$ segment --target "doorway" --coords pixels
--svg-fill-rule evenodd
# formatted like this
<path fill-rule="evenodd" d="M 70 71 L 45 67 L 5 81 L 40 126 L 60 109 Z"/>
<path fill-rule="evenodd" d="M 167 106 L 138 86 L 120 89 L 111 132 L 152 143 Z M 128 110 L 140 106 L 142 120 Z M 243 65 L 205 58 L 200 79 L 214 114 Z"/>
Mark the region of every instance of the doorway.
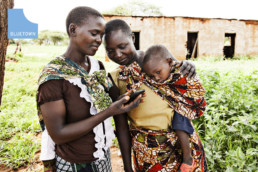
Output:
<path fill-rule="evenodd" d="M 234 56 L 235 44 L 235 40 L 236 34 L 234 33 L 225 33 L 224 45 L 223 52 L 225 58 L 232 58 Z"/>
<path fill-rule="evenodd" d="M 140 50 L 140 32 L 133 32 L 135 37 L 135 42 L 134 43 L 136 50 Z"/>
<path fill-rule="evenodd" d="M 198 32 L 188 32 L 187 35 L 187 48 L 186 46 L 187 50 L 186 59 L 195 58 L 197 58 L 198 52 Z"/>

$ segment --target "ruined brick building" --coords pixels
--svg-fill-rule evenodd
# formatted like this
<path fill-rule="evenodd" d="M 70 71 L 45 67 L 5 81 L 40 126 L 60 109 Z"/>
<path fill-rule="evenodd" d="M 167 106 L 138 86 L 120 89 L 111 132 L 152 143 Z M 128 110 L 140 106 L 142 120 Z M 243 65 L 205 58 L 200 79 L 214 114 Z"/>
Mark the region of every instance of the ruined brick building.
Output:
<path fill-rule="evenodd" d="M 154 44 L 163 44 L 171 51 L 174 56 L 181 60 L 192 57 L 198 58 L 210 56 L 223 56 L 230 57 L 242 55 L 258 55 L 258 20 L 247 20 L 227 19 L 186 17 L 170 17 L 132 16 L 133 17 L 124 16 L 104 15 L 106 21 L 119 18 L 127 22 L 130 26 L 136 37 L 135 45 L 137 49 L 145 50 L 150 46 Z"/>

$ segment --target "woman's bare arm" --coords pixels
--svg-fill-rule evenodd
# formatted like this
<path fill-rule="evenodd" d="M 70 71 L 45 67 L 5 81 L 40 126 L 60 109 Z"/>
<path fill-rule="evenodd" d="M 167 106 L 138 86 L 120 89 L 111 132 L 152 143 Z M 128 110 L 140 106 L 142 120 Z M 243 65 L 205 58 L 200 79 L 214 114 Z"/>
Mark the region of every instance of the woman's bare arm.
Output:
<path fill-rule="evenodd" d="M 56 144 L 62 144 L 79 138 L 86 134 L 90 131 L 97 125 L 102 122 L 107 118 L 111 116 L 124 113 L 138 106 L 140 102 L 140 96 L 136 98 L 136 100 L 131 103 L 127 105 L 123 105 L 129 100 L 129 96 L 126 96 L 113 103 L 105 110 L 95 115 L 78 122 L 73 123 L 69 124 L 66 124 L 66 111 L 65 104 L 63 100 L 54 101 L 45 103 L 40 106 L 45 124 L 50 135 L 53 140 Z"/>
<path fill-rule="evenodd" d="M 131 162 L 131 136 L 130 136 L 128 123 L 127 114 L 125 113 L 123 114 L 122 114 L 114 116 L 115 125 L 116 129 L 116 134 L 121 152 L 123 161 L 124 167 L 125 172 L 133 172 Z M 120 95 L 120 91 L 115 84 L 110 74 L 109 75 L 109 76 L 113 83 L 113 87 L 109 90 L 109 94 L 113 101 L 115 101 Z"/>
<path fill-rule="evenodd" d="M 129 131 L 129 127 L 127 118 L 127 114 L 120 114 L 122 115 L 118 115 L 114 116 L 114 118 L 116 129 L 116 134 L 118 139 L 119 145 L 121 152 L 123 160 L 124 168 L 125 171 L 128 172 L 132 172 L 131 154 L 131 137 Z"/>

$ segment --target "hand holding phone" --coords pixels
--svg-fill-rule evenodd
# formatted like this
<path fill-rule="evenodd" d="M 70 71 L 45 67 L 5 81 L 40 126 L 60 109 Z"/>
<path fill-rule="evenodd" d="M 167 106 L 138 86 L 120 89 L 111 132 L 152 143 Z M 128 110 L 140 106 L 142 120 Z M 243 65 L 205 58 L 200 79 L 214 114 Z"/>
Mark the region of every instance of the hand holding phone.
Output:
<path fill-rule="evenodd" d="M 110 112 L 110 114 L 115 115 L 122 114 L 128 112 L 133 109 L 137 107 L 142 101 L 141 97 L 137 97 L 141 94 L 144 94 L 145 90 L 140 90 L 133 92 L 133 90 L 130 91 L 120 96 L 116 101 L 111 104 L 108 108 Z"/>
<path fill-rule="evenodd" d="M 126 104 L 129 104 L 131 102 L 135 99 L 136 99 L 138 95 L 142 94 L 146 91 L 144 89 L 142 90 L 138 90 L 134 92 L 130 95 L 130 100 L 129 98 L 128 102 L 124 103 Z"/>

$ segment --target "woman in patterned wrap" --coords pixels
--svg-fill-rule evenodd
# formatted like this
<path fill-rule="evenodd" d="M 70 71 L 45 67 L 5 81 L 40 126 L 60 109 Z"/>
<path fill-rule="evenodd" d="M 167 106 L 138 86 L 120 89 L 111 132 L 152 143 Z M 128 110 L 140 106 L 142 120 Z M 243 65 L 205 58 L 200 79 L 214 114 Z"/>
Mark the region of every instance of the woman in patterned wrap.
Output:
<path fill-rule="evenodd" d="M 128 112 L 128 118 L 130 122 L 130 126 L 128 126 L 128 122 L 126 116 L 120 116 L 119 123 L 116 124 L 117 136 L 122 138 L 119 143 L 124 163 L 124 167 L 125 171 L 129 172 L 133 171 L 131 164 L 131 157 L 130 153 L 131 147 L 133 151 L 133 160 L 134 170 L 138 172 L 148 172 L 165 171 L 174 172 L 178 171 L 183 160 L 182 151 L 175 132 L 172 128 L 171 122 L 173 118 L 175 110 L 169 106 L 169 104 L 151 87 L 141 80 L 137 80 L 136 74 L 141 77 L 141 68 L 144 55 L 144 51 L 136 50 L 134 44 L 134 37 L 129 26 L 122 20 L 116 19 L 110 21 L 106 24 L 105 35 L 105 42 L 104 42 L 108 57 L 113 61 L 121 65 L 121 66 L 110 73 L 114 83 L 120 90 L 120 94 L 122 94 L 136 86 L 134 89 L 145 89 L 145 97 L 143 97 L 143 102 L 136 108 Z M 196 164 L 194 171 L 208 172 L 204 150 L 200 139 L 195 130 L 189 139 L 192 156 Z M 195 77 L 195 69 L 192 64 L 186 61 L 178 62 L 179 61 L 172 56 L 170 57 L 176 62 L 175 67 L 180 68 L 179 72 L 184 76 L 188 73 L 187 77 Z"/>

